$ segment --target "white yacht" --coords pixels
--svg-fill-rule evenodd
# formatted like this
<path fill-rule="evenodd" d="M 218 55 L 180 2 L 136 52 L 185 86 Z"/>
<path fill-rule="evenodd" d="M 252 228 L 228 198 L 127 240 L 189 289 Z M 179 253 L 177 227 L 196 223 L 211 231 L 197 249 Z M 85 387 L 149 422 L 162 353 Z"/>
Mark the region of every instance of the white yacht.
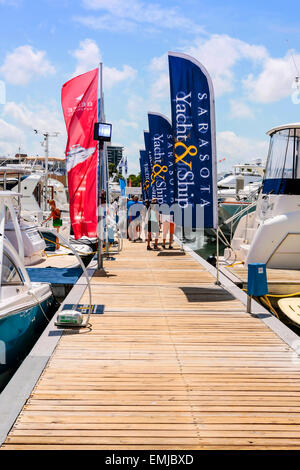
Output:
<path fill-rule="evenodd" d="M 264 166 L 261 159 L 257 159 L 255 162 L 248 164 L 249 163 L 234 165 L 233 168 L 233 172 L 225 177 L 220 179 L 217 184 L 218 190 L 218 198 L 222 200 L 226 200 L 228 198 L 235 198 L 240 195 L 240 199 L 247 197 L 248 193 L 252 191 L 254 187 L 258 187 L 261 183 L 263 178 L 264 170 Z"/>
<path fill-rule="evenodd" d="M 1 281 L 0 292 L 0 387 L 32 347 L 33 343 L 47 323 L 47 316 L 53 305 L 54 301 L 50 285 L 30 282 L 24 263 L 24 252 L 21 232 L 12 202 L 17 195 L 8 191 L 0 193 L 0 277 Z M 15 231 L 17 249 L 13 247 L 7 236 L 3 236 L 8 214 L 10 223 Z"/>
<path fill-rule="evenodd" d="M 270 145 L 267 163 L 262 188 L 257 201 L 256 211 L 246 215 L 240 220 L 231 243 L 231 249 L 226 249 L 224 255 L 226 260 L 232 262 L 242 260 L 247 264 L 256 262 L 265 263 L 269 268 L 282 269 L 300 269 L 300 140 L 300 123 L 292 123 L 273 128 L 267 133 L 270 137 Z"/>
<path fill-rule="evenodd" d="M 45 225 L 41 225 L 44 219 L 50 215 L 50 210 L 45 210 L 45 206 L 48 208 L 47 200 L 52 199 L 56 202 L 57 206 L 61 211 L 63 224 L 61 230 L 61 234 L 74 246 L 75 250 L 83 256 L 88 256 L 94 251 L 84 240 L 80 243 L 72 240 L 67 189 L 61 182 L 53 178 L 47 178 L 47 189 L 45 186 L 45 171 L 41 168 L 37 167 L 33 164 L 23 163 L 19 164 L 0 166 L 0 184 L 4 190 L 10 190 L 20 195 L 14 198 L 14 204 L 19 216 L 19 222 L 23 240 L 25 252 L 25 265 L 30 266 L 41 262 L 44 256 L 44 250 L 55 246 L 55 237 L 52 232 L 51 221 Z M 16 243 L 14 230 L 8 223 L 6 226 L 7 236 L 14 245 Z M 60 247 L 56 254 L 66 254 L 71 252 L 67 247 Z M 47 238 L 50 242 L 45 242 L 43 238 Z"/>
<path fill-rule="evenodd" d="M 251 212 L 255 209 L 257 197 L 262 183 L 264 171 L 264 166 L 261 159 L 256 159 L 253 163 L 241 165 L 234 165 L 232 174 L 226 175 L 218 181 L 218 205 L 219 225 L 225 234 L 231 236 L 236 227 L 241 215 L 248 211 Z M 226 220 L 230 220 L 229 224 Z"/>

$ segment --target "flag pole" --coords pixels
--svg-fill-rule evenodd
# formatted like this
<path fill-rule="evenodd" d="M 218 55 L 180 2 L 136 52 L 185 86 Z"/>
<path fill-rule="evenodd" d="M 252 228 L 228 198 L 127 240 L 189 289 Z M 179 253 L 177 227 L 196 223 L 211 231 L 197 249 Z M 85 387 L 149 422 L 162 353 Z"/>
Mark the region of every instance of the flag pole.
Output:
<path fill-rule="evenodd" d="M 105 203 L 106 201 L 105 212 L 106 219 L 105 226 L 105 248 L 106 258 L 109 259 L 109 246 L 108 225 L 107 226 L 108 219 L 108 206 L 110 201 L 109 200 L 109 173 L 107 155 L 107 148 L 105 144 L 105 150 L 103 156 L 104 159 L 105 157 L 105 184 L 106 198 Z"/>
<path fill-rule="evenodd" d="M 103 249 L 102 230 L 103 225 L 102 216 L 101 198 L 102 188 L 102 169 L 103 147 L 102 149 L 103 143 L 98 142 L 98 269 L 103 269 L 103 252 L 102 254 Z M 98 121 L 101 121 L 102 111 L 103 107 L 102 98 L 102 62 L 99 65 L 98 90 Z"/>
<path fill-rule="evenodd" d="M 219 224 L 218 224 L 216 233 L 217 235 L 216 245 L 217 247 L 217 276 L 216 285 L 220 285 L 219 274 Z"/>
<path fill-rule="evenodd" d="M 105 202 L 104 217 L 102 211 L 102 217 L 106 219 L 103 225 L 103 242 L 105 238 L 105 254 L 106 258 L 109 258 L 109 247 L 108 228 L 107 224 L 108 220 L 107 216 L 108 216 L 109 192 L 109 179 L 108 162 L 107 145 L 104 141 L 102 151 L 102 180 L 103 188 L 102 188 L 105 192 Z M 104 101 L 103 84 L 101 90 L 101 122 L 106 122 L 105 110 L 104 105 Z M 101 85 L 102 83 L 102 73 L 101 75 Z M 102 257 L 104 257 L 103 252 L 102 253 Z"/>

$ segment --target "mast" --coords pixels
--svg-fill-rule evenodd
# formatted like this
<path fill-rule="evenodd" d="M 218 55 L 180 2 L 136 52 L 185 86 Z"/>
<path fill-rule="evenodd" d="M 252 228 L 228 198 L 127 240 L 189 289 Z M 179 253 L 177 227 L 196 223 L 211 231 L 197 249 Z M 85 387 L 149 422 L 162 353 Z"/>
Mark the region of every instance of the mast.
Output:
<path fill-rule="evenodd" d="M 53 132 L 53 134 L 51 134 L 47 131 L 45 132 L 41 132 L 41 133 L 44 137 L 44 141 L 40 144 L 45 147 L 45 168 L 44 189 L 44 210 L 47 211 L 47 206 L 48 182 L 48 175 L 49 171 L 48 167 L 49 155 L 49 138 L 52 137 L 57 137 L 59 134 L 59 132 Z M 34 129 L 35 134 L 40 134 L 39 130 Z"/>
<path fill-rule="evenodd" d="M 102 215 L 101 199 L 102 187 L 102 181 L 103 177 L 102 170 L 103 146 L 104 143 L 98 142 L 98 269 L 103 269 L 103 253 L 102 255 L 103 247 L 102 230 L 103 226 Z M 103 111 L 102 92 L 103 94 L 102 76 L 103 64 L 101 63 L 99 64 L 98 89 L 98 122 L 101 122 Z"/>
<path fill-rule="evenodd" d="M 47 133 L 44 134 L 45 140 L 44 139 L 45 145 L 45 192 L 44 209 L 46 212 L 47 208 L 47 202 L 48 184 L 48 170 L 49 152 L 49 134 Z"/>

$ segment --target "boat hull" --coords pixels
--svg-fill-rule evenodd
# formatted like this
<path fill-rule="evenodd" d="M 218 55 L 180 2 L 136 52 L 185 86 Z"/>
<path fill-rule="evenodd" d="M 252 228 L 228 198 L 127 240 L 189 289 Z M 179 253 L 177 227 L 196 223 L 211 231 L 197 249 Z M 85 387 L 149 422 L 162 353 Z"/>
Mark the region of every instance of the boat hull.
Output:
<path fill-rule="evenodd" d="M 48 322 L 44 315 L 42 308 L 49 319 L 54 314 L 54 299 L 51 294 L 47 299 L 42 302 L 25 310 L 20 311 L 0 319 L 0 391 L 1 391 L 20 363 L 24 359 L 31 349 L 43 330 L 46 326 Z"/>
<path fill-rule="evenodd" d="M 300 252 L 299 248 L 300 240 L 300 211 L 289 212 L 289 213 L 278 215 L 266 220 L 257 228 L 246 259 L 246 265 L 259 262 L 266 264 L 268 268 L 298 270 L 300 269 Z"/>
<path fill-rule="evenodd" d="M 222 202 L 219 206 L 219 225 L 222 229 L 223 232 L 227 235 L 232 233 L 235 229 L 244 214 L 238 216 L 238 213 L 243 211 L 246 207 L 250 205 L 250 203 L 244 202 Z M 229 224 L 225 224 L 225 221 L 229 219 L 234 216 L 236 216 L 235 220 Z M 248 215 L 256 210 L 256 206 L 254 206 L 249 208 Z"/>

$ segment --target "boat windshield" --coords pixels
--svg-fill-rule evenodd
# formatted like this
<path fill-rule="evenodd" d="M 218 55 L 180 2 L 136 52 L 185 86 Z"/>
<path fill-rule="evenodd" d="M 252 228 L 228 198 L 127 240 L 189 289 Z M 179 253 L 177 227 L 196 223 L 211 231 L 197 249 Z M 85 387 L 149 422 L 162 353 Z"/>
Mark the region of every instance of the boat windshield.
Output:
<path fill-rule="evenodd" d="M 276 132 L 272 135 L 268 160 L 265 176 L 265 179 L 295 179 L 300 178 L 300 171 L 298 158 L 300 150 L 300 129 L 284 129 Z"/>
<path fill-rule="evenodd" d="M 2 286 L 13 285 L 21 285 L 24 283 L 23 282 L 22 278 L 18 269 L 12 260 L 4 253 L 3 254 L 3 258 L 2 273 L 1 284 Z"/>

